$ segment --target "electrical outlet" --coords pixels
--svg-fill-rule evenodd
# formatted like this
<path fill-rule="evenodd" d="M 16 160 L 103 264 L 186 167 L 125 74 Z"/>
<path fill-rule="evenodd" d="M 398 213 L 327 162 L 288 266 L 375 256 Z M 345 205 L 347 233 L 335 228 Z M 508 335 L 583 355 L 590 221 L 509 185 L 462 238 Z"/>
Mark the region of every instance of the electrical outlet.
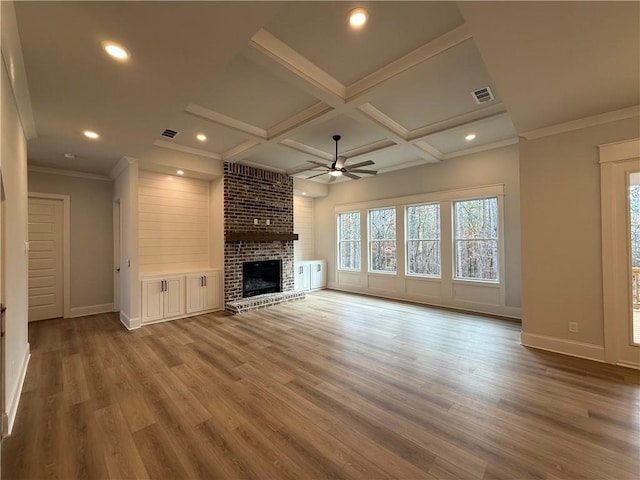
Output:
<path fill-rule="evenodd" d="M 569 322 L 569 331 L 573 333 L 578 333 L 579 329 L 578 326 L 578 322 Z"/>

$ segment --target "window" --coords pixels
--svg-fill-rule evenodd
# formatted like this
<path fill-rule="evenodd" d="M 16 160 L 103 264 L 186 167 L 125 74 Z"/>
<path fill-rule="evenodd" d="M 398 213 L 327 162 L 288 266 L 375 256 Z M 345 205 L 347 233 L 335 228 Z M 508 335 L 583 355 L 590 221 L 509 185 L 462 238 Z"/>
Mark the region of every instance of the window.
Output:
<path fill-rule="evenodd" d="M 440 235 L 440 205 L 436 203 L 410 206 L 406 207 L 405 217 L 406 227 L 406 242 L 407 274 L 412 275 L 441 276 Z"/>
<path fill-rule="evenodd" d="M 379 272 L 396 273 L 396 212 L 395 208 L 384 208 L 384 209 L 369 210 L 369 241 L 370 271 L 375 272 Z"/>
<path fill-rule="evenodd" d="M 454 240 L 455 278 L 491 281 L 498 281 L 498 206 L 497 197 L 483 199 L 454 202 Z"/>
<path fill-rule="evenodd" d="M 338 214 L 338 268 L 346 270 L 361 270 L 361 261 L 360 257 L 361 247 L 360 240 L 361 236 L 360 223 L 360 212 L 346 212 Z"/>

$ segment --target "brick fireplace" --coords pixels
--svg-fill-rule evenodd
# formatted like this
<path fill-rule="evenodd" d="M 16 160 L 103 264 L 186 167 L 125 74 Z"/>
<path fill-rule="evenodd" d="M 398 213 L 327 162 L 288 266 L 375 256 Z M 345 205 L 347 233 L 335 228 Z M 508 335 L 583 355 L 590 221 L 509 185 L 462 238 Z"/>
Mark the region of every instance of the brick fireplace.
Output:
<path fill-rule="evenodd" d="M 282 260 L 282 276 L 280 284 L 282 292 L 293 292 L 294 286 L 293 215 L 293 179 L 286 174 L 268 171 L 234 163 L 225 162 L 224 167 L 224 218 L 225 228 L 224 267 L 224 300 L 226 306 L 243 298 L 243 263 L 270 260 Z"/>

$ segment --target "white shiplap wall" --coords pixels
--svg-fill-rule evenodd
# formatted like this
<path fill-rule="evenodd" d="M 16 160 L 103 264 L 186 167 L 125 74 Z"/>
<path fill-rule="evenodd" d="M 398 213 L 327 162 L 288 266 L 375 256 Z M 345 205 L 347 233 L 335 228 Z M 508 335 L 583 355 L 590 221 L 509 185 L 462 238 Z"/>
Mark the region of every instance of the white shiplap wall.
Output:
<path fill-rule="evenodd" d="M 181 272 L 209 268 L 209 181 L 180 177 L 145 171 L 139 171 L 138 201 L 139 207 L 139 251 L 140 275 L 158 273 Z"/>
<path fill-rule="evenodd" d="M 299 239 L 294 242 L 294 261 L 314 260 L 315 250 L 313 230 L 314 206 L 314 202 L 313 198 L 295 195 L 294 198 L 294 233 L 299 234 Z"/>

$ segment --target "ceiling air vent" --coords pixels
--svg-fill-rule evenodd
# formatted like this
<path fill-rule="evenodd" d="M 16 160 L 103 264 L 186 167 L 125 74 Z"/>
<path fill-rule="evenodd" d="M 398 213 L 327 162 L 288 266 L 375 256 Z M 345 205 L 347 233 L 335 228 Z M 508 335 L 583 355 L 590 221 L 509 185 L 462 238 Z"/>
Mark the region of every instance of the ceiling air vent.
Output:
<path fill-rule="evenodd" d="M 171 129 L 165 129 L 162 133 L 161 135 L 169 138 L 173 138 L 177 136 L 180 133 L 176 131 Z"/>
<path fill-rule="evenodd" d="M 494 100 L 494 96 L 490 88 L 491 87 L 484 87 L 472 92 L 473 97 L 478 104 L 482 104 Z"/>

